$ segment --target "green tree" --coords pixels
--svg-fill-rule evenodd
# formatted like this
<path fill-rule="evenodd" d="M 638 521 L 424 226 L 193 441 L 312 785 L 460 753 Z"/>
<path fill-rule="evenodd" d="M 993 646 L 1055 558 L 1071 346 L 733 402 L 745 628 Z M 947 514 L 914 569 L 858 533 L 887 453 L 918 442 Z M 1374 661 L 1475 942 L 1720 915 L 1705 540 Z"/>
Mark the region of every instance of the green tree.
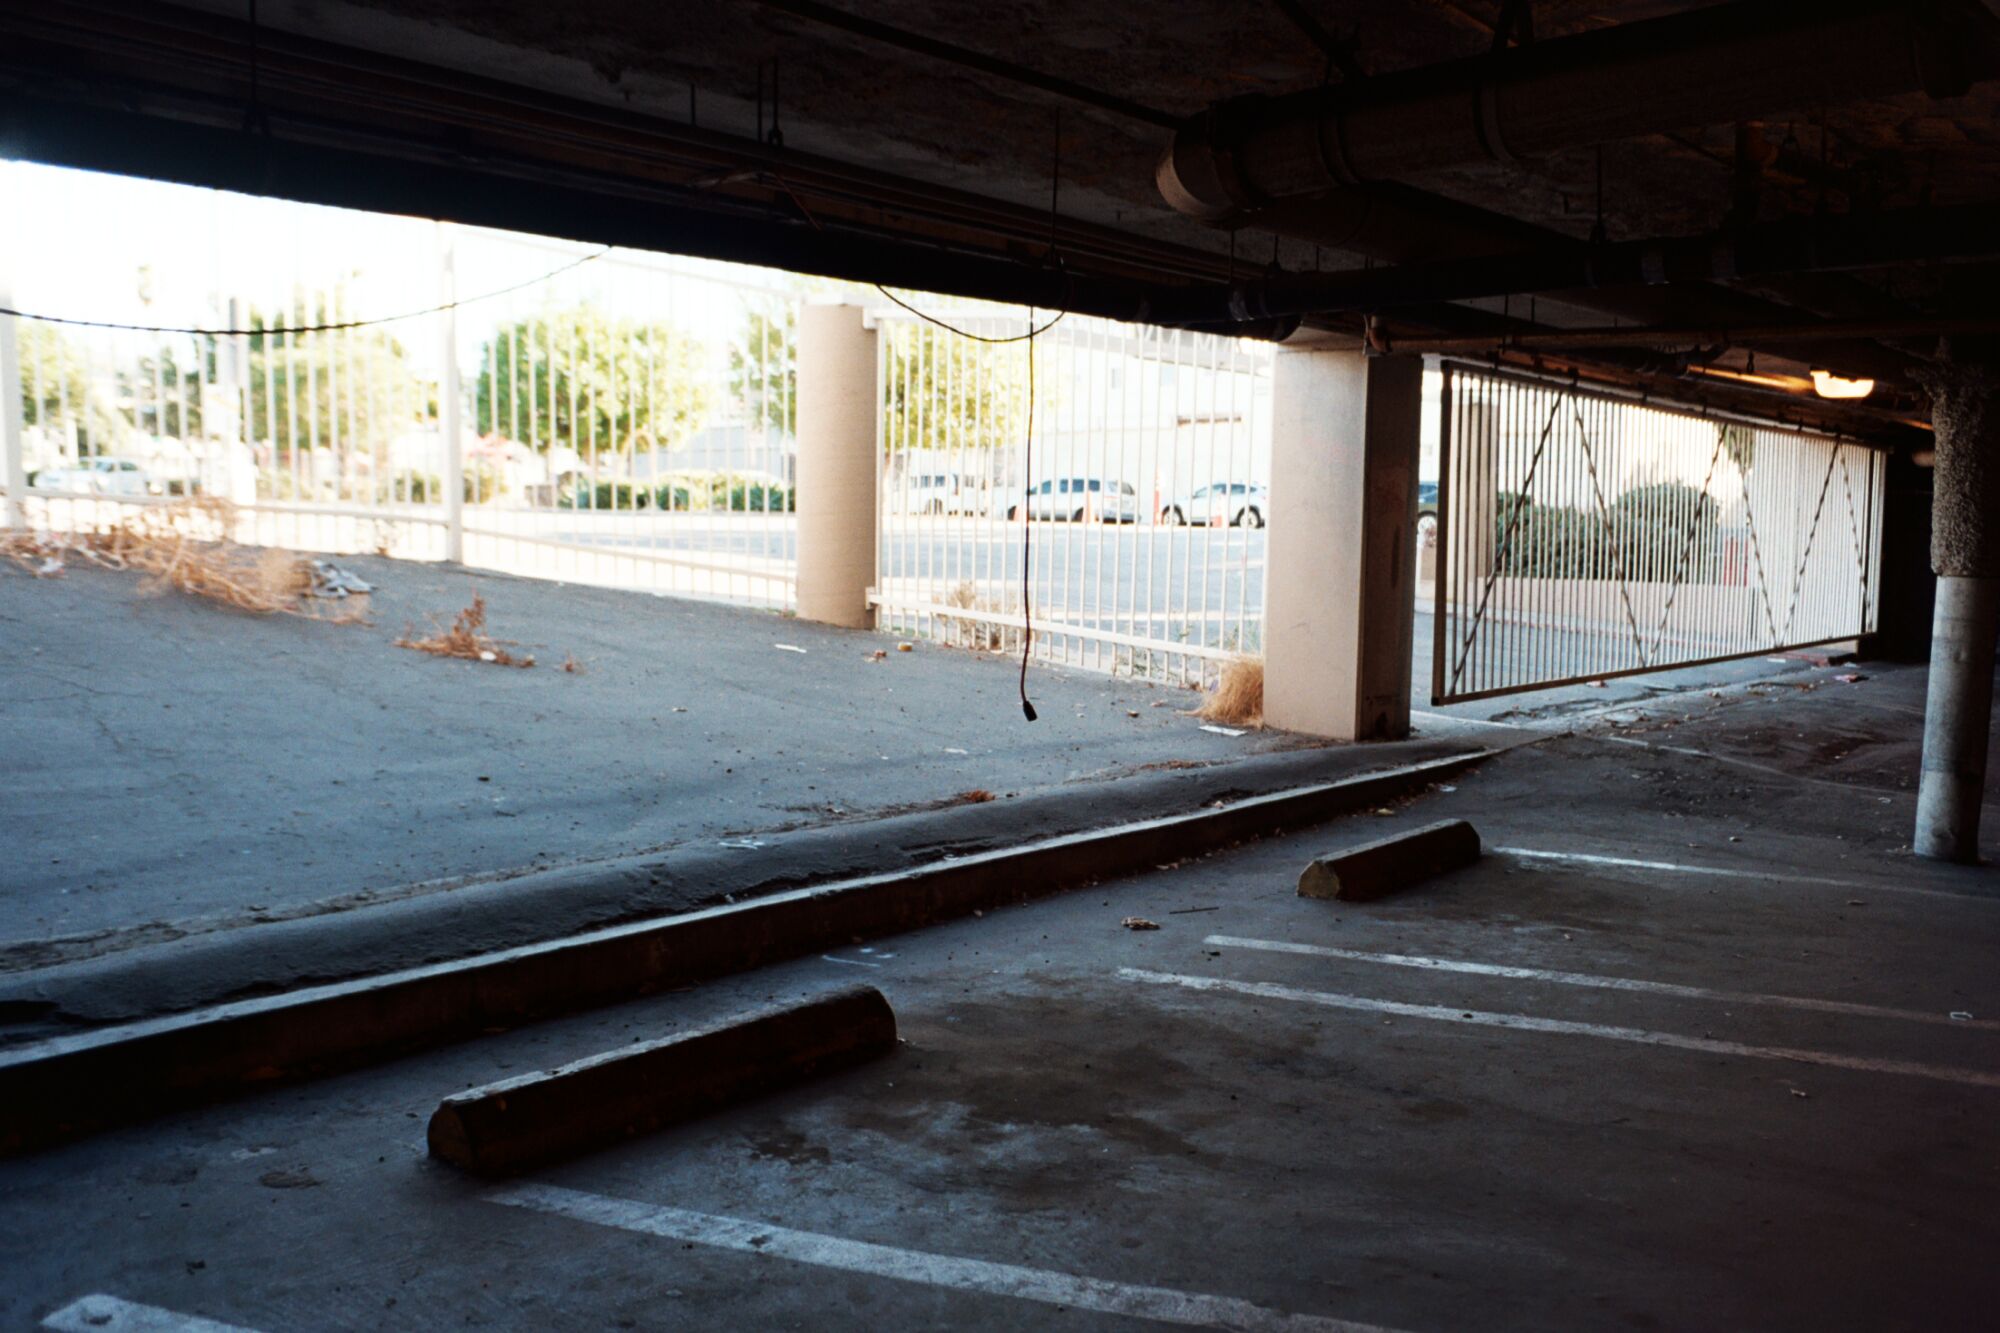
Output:
<path fill-rule="evenodd" d="M 896 449 L 998 448 L 1021 444 L 1026 424 L 1026 352 L 1020 344 L 987 345 L 935 327 L 900 324 L 883 337 L 885 360 L 884 403 L 886 415 L 885 447 Z M 1054 391 L 1045 374 L 1037 390 L 1045 411 Z"/>
<path fill-rule="evenodd" d="M 252 306 L 248 316 L 248 418 L 250 439 L 270 444 L 278 457 L 288 457 L 299 449 L 332 448 L 345 455 L 369 454 L 382 459 L 391 439 L 429 416 L 426 394 L 410 369 L 404 347 L 383 326 L 312 333 L 293 331 L 307 326 L 346 322 L 354 317 L 342 287 L 331 292 L 296 296 L 289 310 L 274 311 Z"/>
<path fill-rule="evenodd" d="M 198 438 L 204 431 L 203 396 L 214 391 L 217 363 L 216 338 L 204 334 L 185 346 L 163 344 L 152 353 L 140 357 L 133 369 L 119 373 L 120 395 L 125 417 L 135 428 L 147 434 L 182 439 Z M 183 371 L 180 360 L 185 353 L 194 367 Z"/>
<path fill-rule="evenodd" d="M 123 433 L 124 424 L 107 394 L 92 379 L 87 355 L 59 326 L 31 320 L 17 321 L 23 426 L 59 436 L 73 431 L 78 452 L 84 455 L 109 453 Z"/>
<path fill-rule="evenodd" d="M 751 424 L 789 435 L 796 433 L 796 319 L 793 307 L 788 304 L 780 318 L 757 310 L 750 313 L 742 339 L 732 342 L 728 350 L 728 389 L 734 401 L 742 406 Z"/>
<path fill-rule="evenodd" d="M 703 344 L 669 325 L 634 321 L 613 316 L 587 302 L 570 308 L 524 317 L 500 328 L 484 345 L 475 393 L 475 417 L 480 434 L 497 433 L 546 451 L 554 442 L 587 454 L 676 448 L 703 426 L 713 401 Z"/>

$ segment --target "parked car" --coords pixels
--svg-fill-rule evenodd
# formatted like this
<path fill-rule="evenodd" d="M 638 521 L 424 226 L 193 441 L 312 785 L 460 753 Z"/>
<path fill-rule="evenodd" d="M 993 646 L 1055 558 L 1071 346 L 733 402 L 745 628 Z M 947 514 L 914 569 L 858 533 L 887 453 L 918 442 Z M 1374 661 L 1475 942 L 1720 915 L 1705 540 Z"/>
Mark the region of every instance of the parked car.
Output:
<path fill-rule="evenodd" d="M 1107 523 L 1136 524 L 1139 518 L 1138 497 L 1131 483 L 1102 478 L 1067 477 L 1044 479 L 1028 492 L 1028 515 L 1035 520 L 1101 521 Z M 1020 516 L 1020 505 L 1009 505 L 1006 517 L 1012 521 Z"/>
<path fill-rule="evenodd" d="M 1171 498 L 1162 505 L 1158 521 L 1167 526 L 1191 525 L 1208 526 L 1224 523 L 1230 526 L 1265 527 L 1269 499 L 1267 486 L 1261 484 L 1238 482 L 1218 482 L 1197 488 L 1187 495 Z"/>
<path fill-rule="evenodd" d="M 1418 514 L 1416 522 L 1416 531 L 1421 545 L 1435 545 L 1438 526 L 1438 482 L 1420 482 L 1418 486 Z"/>
<path fill-rule="evenodd" d="M 143 467 L 130 460 L 104 457 L 82 459 L 73 466 L 44 469 L 36 474 L 32 483 L 38 488 L 112 495 L 144 495 L 161 493 L 163 488 Z"/>
<path fill-rule="evenodd" d="M 901 491 L 902 513 L 924 515 L 968 514 L 977 512 L 978 488 L 975 480 L 955 473 L 924 472 L 907 475 L 903 480 Z"/>

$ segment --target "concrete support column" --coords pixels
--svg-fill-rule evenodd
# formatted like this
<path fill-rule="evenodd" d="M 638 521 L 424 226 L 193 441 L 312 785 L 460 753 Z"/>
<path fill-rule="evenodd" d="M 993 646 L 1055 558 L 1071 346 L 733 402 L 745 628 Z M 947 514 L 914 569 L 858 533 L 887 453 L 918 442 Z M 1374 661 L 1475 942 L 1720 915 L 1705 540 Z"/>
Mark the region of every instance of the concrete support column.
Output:
<path fill-rule="evenodd" d="M 873 628 L 876 618 L 867 596 L 876 579 L 879 386 L 876 331 L 865 327 L 859 306 L 809 304 L 801 310 L 797 351 L 797 614 L 802 618 L 846 627 Z"/>
<path fill-rule="evenodd" d="M 1266 596 L 1264 717 L 1273 726 L 1344 740 L 1401 738 L 1408 734 L 1414 603 L 1414 530 L 1421 414 L 1422 360 L 1415 357 L 1365 357 L 1361 352 L 1305 348 L 1280 349 L 1274 376 L 1272 477 Z"/>
<path fill-rule="evenodd" d="M 1979 860 L 1978 838 L 1992 702 L 1996 622 L 2000 622 L 2000 340 L 1944 340 L 1922 378 L 1931 394 L 1936 458 L 1933 474 L 1932 566 L 1938 577 L 1914 851 L 1924 857 L 1968 863 Z"/>

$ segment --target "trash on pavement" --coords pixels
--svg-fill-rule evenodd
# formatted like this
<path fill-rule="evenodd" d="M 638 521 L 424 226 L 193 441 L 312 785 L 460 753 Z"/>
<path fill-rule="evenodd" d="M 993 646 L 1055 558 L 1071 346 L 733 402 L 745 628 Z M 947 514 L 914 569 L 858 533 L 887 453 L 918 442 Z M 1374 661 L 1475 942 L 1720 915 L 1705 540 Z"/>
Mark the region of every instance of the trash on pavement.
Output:
<path fill-rule="evenodd" d="M 322 598 L 337 599 L 373 593 L 372 585 L 329 561 L 313 559 L 306 563 L 309 582 L 305 595 Z"/>
<path fill-rule="evenodd" d="M 1135 916 L 1127 916 L 1120 922 L 1125 929 L 1137 931 L 1157 930 L 1161 928 L 1158 923 L 1143 917 Z"/>

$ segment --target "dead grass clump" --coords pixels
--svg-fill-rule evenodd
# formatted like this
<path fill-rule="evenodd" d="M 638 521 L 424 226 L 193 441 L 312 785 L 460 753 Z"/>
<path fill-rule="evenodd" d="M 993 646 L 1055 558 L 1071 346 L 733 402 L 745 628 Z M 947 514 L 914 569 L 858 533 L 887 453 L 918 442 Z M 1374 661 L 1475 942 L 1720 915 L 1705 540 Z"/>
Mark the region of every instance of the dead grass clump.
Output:
<path fill-rule="evenodd" d="M 991 802 L 997 799 L 992 791 L 981 788 L 976 788 L 963 791 L 950 798 L 948 804 L 959 805 Z"/>
<path fill-rule="evenodd" d="M 1259 728 L 1263 725 L 1263 697 L 1264 669 L 1260 658 L 1235 658 L 1224 666 L 1216 688 L 1195 711 L 1195 716 L 1218 723 Z"/>
<path fill-rule="evenodd" d="M 1005 625 L 968 617 L 942 616 L 946 645 L 989 651 L 1009 650 L 1019 643 L 1019 632 Z M 981 597 L 973 581 L 964 579 L 946 594 L 944 600 L 947 605 L 965 609 L 990 612 L 1002 612 L 1010 609 L 989 598 Z"/>
<path fill-rule="evenodd" d="M 255 614 L 284 614 L 346 622 L 360 619 L 360 608 L 344 603 L 338 610 L 324 609 L 313 603 L 310 562 L 289 552 L 243 546 L 230 539 L 238 518 L 235 504 L 217 497 L 196 497 L 163 505 L 146 507 L 112 526 L 69 532 L 6 534 L 0 541 L 0 551 L 40 577 L 58 577 L 67 561 L 80 560 L 108 569 L 135 571 L 152 577 L 157 585 Z"/>
<path fill-rule="evenodd" d="M 457 614 L 451 627 L 421 638 L 415 637 L 414 627 L 406 627 L 404 635 L 395 641 L 395 645 L 437 656 L 456 658 L 503 666 L 530 668 L 536 664 L 532 655 L 515 656 L 499 641 L 486 634 L 486 605 L 482 595 L 475 594 L 471 603 Z"/>

